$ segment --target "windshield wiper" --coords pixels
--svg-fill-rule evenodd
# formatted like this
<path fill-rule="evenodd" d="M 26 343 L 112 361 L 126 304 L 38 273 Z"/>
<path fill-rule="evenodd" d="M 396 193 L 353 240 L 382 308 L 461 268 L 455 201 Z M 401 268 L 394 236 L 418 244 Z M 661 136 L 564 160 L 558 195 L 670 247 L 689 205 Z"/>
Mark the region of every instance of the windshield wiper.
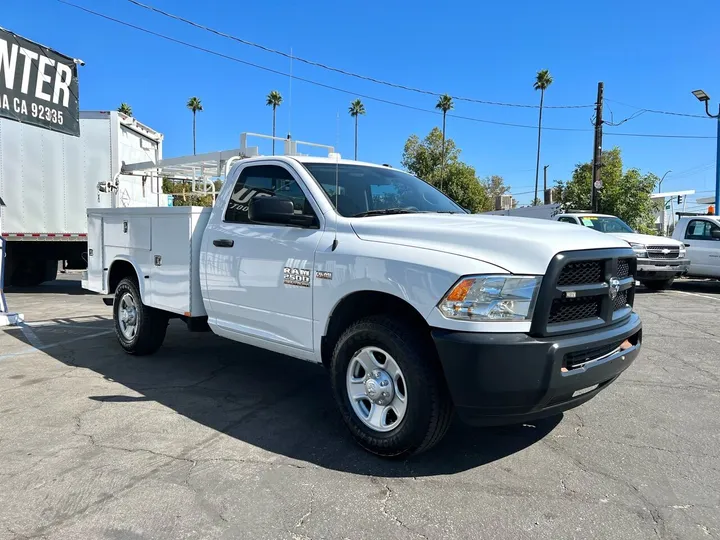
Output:
<path fill-rule="evenodd" d="M 405 214 L 406 213 L 418 213 L 418 210 L 411 210 L 403 208 L 389 208 L 387 209 L 382 209 L 372 210 L 355 214 L 350 217 L 362 217 L 380 215 Z"/>

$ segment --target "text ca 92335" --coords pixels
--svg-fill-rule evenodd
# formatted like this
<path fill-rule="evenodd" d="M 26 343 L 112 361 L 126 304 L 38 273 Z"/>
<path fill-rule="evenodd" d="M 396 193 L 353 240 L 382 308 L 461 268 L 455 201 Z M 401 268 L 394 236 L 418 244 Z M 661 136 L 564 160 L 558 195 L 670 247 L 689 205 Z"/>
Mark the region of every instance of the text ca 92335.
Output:
<path fill-rule="evenodd" d="M 52 107 L 32 102 L 28 107 L 27 100 L 16 97 L 10 97 L 4 93 L 0 102 L 2 108 L 17 115 L 30 116 L 33 118 L 59 125 L 63 125 L 64 121 L 63 112 Z"/>

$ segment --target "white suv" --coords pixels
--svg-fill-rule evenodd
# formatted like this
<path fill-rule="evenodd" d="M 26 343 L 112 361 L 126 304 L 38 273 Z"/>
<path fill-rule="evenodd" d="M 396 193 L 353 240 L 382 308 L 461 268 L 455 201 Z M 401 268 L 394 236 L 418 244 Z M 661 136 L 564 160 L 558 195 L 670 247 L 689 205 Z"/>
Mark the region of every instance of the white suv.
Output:
<path fill-rule="evenodd" d="M 637 279 L 648 288 L 655 290 L 662 290 L 671 286 L 675 278 L 681 276 L 687 272 L 689 265 L 685 245 L 681 242 L 665 237 L 639 234 L 619 218 L 611 215 L 586 213 L 570 213 L 558 214 L 552 218 L 556 221 L 582 225 L 600 232 L 611 234 L 626 241 L 631 245 L 637 256 Z"/>

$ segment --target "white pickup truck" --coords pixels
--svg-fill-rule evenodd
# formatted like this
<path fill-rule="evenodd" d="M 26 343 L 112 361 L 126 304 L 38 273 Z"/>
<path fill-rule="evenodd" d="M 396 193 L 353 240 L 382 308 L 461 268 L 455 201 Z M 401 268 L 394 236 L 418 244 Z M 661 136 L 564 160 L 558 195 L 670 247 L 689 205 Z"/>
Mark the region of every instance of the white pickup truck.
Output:
<path fill-rule="evenodd" d="M 699 215 L 695 216 L 681 216 L 673 231 L 673 239 L 684 243 L 690 263 L 687 273 L 688 277 L 720 279 L 720 217 L 711 215 Z"/>
<path fill-rule="evenodd" d="M 656 236 L 636 233 L 632 228 L 619 218 L 613 215 L 579 212 L 558 214 L 550 218 L 557 221 L 581 225 L 595 230 L 615 236 L 629 243 L 637 255 L 637 269 L 636 278 L 649 289 L 656 290 L 661 290 L 669 288 L 675 279 L 685 274 L 690 264 L 685 247 L 680 241 L 660 236 Z"/>
<path fill-rule="evenodd" d="M 455 410 L 463 420 L 476 425 L 514 424 L 556 414 L 586 402 L 614 381 L 635 359 L 641 347 L 641 320 L 633 310 L 636 258 L 626 241 L 584 228 L 532 219 L 471 215 L 424 181 L 394 168 L 332 158 L 279 156 L 241 159 L 231 169 L 213 208 L 89 209 L 89 263 L 84 287 L 110 296 L 118 342 L 129 354 L 151 354 L 162 345 L 170 318 L 185 320 L 190 330 L 210 329 L 220 336 L 327 366 L 336 403 L 353 437 L 368 451 L 384 456 L 405 456 L 430 448 L 443 437 Z"/>

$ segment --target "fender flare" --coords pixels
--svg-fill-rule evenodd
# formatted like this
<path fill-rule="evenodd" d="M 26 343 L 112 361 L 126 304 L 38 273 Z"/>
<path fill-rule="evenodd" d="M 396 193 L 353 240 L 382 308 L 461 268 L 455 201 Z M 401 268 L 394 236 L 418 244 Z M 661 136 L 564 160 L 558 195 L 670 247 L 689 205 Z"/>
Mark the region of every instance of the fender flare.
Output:
<path fill-rule="evenodd" d="M 112 274 L 113 269 L 118 262 L 126 263 L 131 265 L 137 278 L 138 287 L 140 292 L 140 300 L 145 304 L 145 274 L 137 263 L 129 257 L 123 255 L 119 255 L 113 260 L 108 269 L 106 289 L 110 293 L 110 284 L 109 279 Z"/>

